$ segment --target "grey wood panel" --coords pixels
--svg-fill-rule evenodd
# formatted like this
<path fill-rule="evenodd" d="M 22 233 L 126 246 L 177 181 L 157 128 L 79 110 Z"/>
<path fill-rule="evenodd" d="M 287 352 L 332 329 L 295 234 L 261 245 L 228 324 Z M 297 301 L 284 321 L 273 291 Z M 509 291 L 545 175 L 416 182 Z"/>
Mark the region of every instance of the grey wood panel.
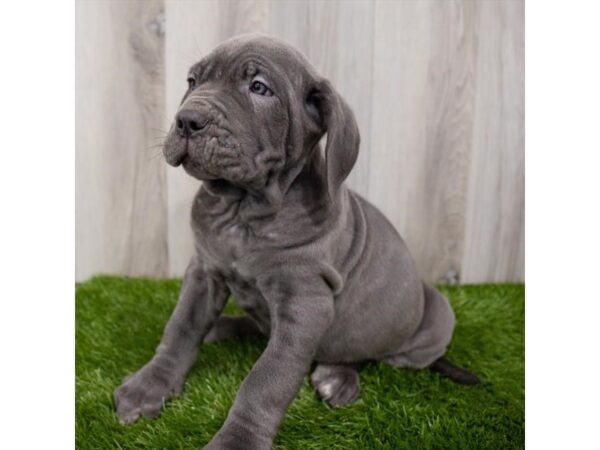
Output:
<path fill-rule="evenodd" d="M 410 224 L 418 220 L 416 209 L 416 189 L 423 171 L 422 164 L 427 130 L 426 125 L 427 108 L 425 94 L 429 88 L 428 75 L 433 33 L 431 19 L 431 4 L 427 2 L 391 2 L 377 1 L 375 9 L 374 60 L 371 140 L 370 169 L 372 176 L 369 181 L 369 199 L 380 208 L 401 233 L 416 259 L 418 266 L 422 270 L 425 262 L 420 255 L 424 250 L 417 245 L 420 241 L 419 235 L 414 235 L 414 228 Z"/>
<path fill-rule="evenodd" d="M 434 29 L 440 30 L 432 50 L 428 73 L 430 89 L 427 93 L 427 137 L 424 155 L 424 171 L 416 191 L 421 194 L 416 203 L 422 207 L 421 218 L 424 228 L 419 246 L 423 248 L 423 271 L 431 281 L 445 280 L 450 282 L 459 281 L 464 241 L 465 216 L 470 158 L 474 123 L 475 83 L 475 71 L 477 60 L 477 35 L 478 3 L 470 1 L 444 3 L 444 8 L 436 8 L 433 20 Z M 413 224 L 413 230 L 419 231 Z"/>
<path fill-rule="evenodd" d="M 416 174 L 415 168 L 419 163 L 420 143 L 425 135 L 425 109 L 422 94 L 426 91 L 431 29 L 429 18 L 430 8 L 426 2 L 385 2 L 377 1 L 375 7 L 373 82 L 371 140 L 371 152 L 369 159 L 371 177 L 369 181 L 369 199 L 380 208 L 397 228 L 404 234 L 406 230 L 413 191 L 409 188 L 415 184 Z M 412 251 L 419 250 L 413 246 Z"/>
<path fill-rule="evenodd" d="M 470 158 L 472 143 L 475 94 L 475 72 L 477 60 L 478 2 L 462 1 L 381 2 L 376 3 L 376 35 L 371 164 L 371 181 L 370 199 L 381 207 L 403 235 L 415 258 L 419 270 L 427 280 L 456 282 L 460 276 L 464 239 L 465 217 Z"/>
<path fill-rule="evenodd" d="M 266 0 L 222 0 L 219 3 L 220 38 L 224 40 L 236 35 L 254 32 L 267 33 L 269 29 L 269 2 Z"/>
<path fill-rule="evenodd" d="M 407 223 L 407 233 L 418 250 L 418 264 L 425 277 L 431 281 L 458 281 L 463 251 L 466 201 L 473 128 L 473 113 L 475 97 L 474 79 L 477 54 L 477 25 L 478 3 L 469 1 L 432 4 L 431 13 L 432 34 L 427 74 L 427 87 L 423 94 L 425 103 L 425 139 L 421 142 L 420 161 L 418 167 L 419 178 L 411 188 L 414 193 L 411 218 Z"/>
<path fill-rule="evenodd" d="M 152 156 L 164 108 L 164 50 L 162 18 L 163 4 L 160 0 L 143 2 L 127 1 L 118 2 L 82 1 L 76 2 L 76 279 L 82 280 L 95 273 L 164 276 L 167 272 L 165 173 L 162 161 Z"/>
<path fill-rule="evenodd" d="M 178 169 L 167 168 L 158 145 L 170 125 L 186 86 L 186 70 L 222 40 L 240 33 L 261 31 L 277 35 L 299 48 L 342 94 L 356 113 L 362 139 L 358 162 L 347 183 L 376 204 L 404 236 L 426 280 L 447 280 L 470 282 L 524 279 L 524 113 L 523 4 L 522 0 L 488 1 L 449 0 L 358 1 L 234 0 L 165 0 L 166 27 L 160 24 L 161 1 L 77 2 L 77 74 L 76 243 L 78 280 L 97 272 L 181 276 L 194 249 L 189 221 L 192 198 L 200 184 Z M 166 29 L 165 50 L 160 32 Z"/>
<path fill-rule="evenodd" d="M 499 2 L 481 2 L 481 10 L 474 118 L 475 123 L 466 220 L 464 257 L 462 262 L 463 282 L 524 281 L 524 201 L 524 3 L 520 1 Z"/>
<path fill-rule="evenodd" d="M 310 34 L 309 11 L 310 3 L 305 1 L 291 0 L 282 0 L 278 1 L 271 1 L 269 4 L 269 33 L 286 41 L 301 51 L 308 57 L 310 48 L 309 38 Z"/>

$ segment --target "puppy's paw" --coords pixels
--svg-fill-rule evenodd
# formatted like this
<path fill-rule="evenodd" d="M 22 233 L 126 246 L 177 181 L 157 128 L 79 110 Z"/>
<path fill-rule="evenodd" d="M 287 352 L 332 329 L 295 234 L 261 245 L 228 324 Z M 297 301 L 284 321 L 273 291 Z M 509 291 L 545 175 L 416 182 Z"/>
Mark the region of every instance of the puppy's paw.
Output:
<path fill-rule="evenodd" d="M 151 361 L 136 373 L 124 380 L 122 385 L 114 391 L 114 402 L 119 421 L 123 424 L 132 423 L 142 416 L 154 418 L 159 415 L 165 401 L 180 394 L 184 383 L 183 378 L 174 375 Z"/>
<path fill-rule="evenodd" d="M 257 434 L 250 431 L 250 427 L 244 424 L 227 421 L 219 431 L 207 445 L 202 450 L 270 450 L 272 447 L 272 439 L 261 434 Z"/>
<path fill-rule="evenodd" d="M 351 366 L 319 364 L 311 375 L 311 384 L 321 399 L 333 406 L 342 406 L 350 403 L 358 398 L 360 391 L 360 385 L 359 376 L 357 370 Z"/>

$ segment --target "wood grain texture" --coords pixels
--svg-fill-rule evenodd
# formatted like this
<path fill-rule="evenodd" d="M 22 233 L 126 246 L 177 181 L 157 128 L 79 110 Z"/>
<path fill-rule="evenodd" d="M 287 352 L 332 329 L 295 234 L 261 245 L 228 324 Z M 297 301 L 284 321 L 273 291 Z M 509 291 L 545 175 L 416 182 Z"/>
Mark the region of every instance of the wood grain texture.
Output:
<path fill-rule="evenodd" d="M 190 218 L 191 201 L 200 184 L 179 169 L 167 168 L 157 148 L 148 164 L 143 160 L 151 133 L 143 134 L 124 126 L 130 121 L 135 129 L 154 127 L 166 134 L 185 90 L 187 69 L 225 39 L 245 32 L 265 32 L 280 37 L 300 49 L 323 75 L 328 77 L 354 110 L 362 135 L 358 162 L 347 183 L 378 206 L 403 235 L 424 278 L 429 281 L 467 282 L 524 280 L 524 9 L 522 0 L 404 0 L 400 1 L 306 0 L 165 0 L 166 28 L 163 89 L 159 59 L 152 59 L 163 50 L 147 42 L 147 30 L 157 29 L 151 18 L 162 2 L 89 2 L 78 4 L 77 90 L 79 99 L 77 109 L 77 247 L 79 279 L 97 271 L 165 273 L 181 277 L 193 251 Z M 126 106 L 116 112 L 112 106 L 118 101 Z M 147 212 L 149 204 L 163 205 Z M 94 89 L 85 87 L 94 80 Z"/>
<path fill-rule="evenodd" d="M 95 273 L 164 276 L 167 272 L 165 170 L 155 148 L 164 108 L 164 50 L 162 17 L 164 4 L 159 0 L 142 3 L 133 1 L 111 2 L 95 1 L 76 2 L 76 276 L 80 281 Z"/>
<path fill-rule="evenodd" d="M 269 33 L 282 39 L 289 43 L 301 51 L 308 57 L 310 48 L 309 38 L 311 31 L 311 27 L 309 15 L 310 2 L 294 0 L 283 0 L 279 1 L 269 1 Z"/>
<path fill-rule="evenodd" d="M 523 1 L 506 1 L 502 2 L 482 2 L 479 23 L 479 41 L 474 118 L 474 132 L 466 220 L 464 257 L 462 263 L 463 282 L 524 281 L 524 210 L 525 206 L 524 187 L 524 7 Z"/>
<path fill-rule="evenodd" d="M 474 73 L 477 55 L 477 15 L 478 3 L 453 1 L 441 2 L 382 2 L 377 3 L 376 33 L 384 34 L 377 37 L 376 58 L 386 60 L 382 71 L 375 69 L 375 111 L 384 103 L 390 104 L 380 115 L 374 115 L 373 132 L 374 140 L 371 154 L 373 171 L 378 174 L 391 173 L 386 167 L 390 159 L 394 161 L 392 166 L 399 169 L 394 186 L 390 186 L 388 177 L 373 177 L 374 186 L 370 198 L 387 212 L 404 237 L 416 260 L 419 269 L 429 281 L 455 281 L 460 275 L 464 236 L 465 214 L 475 99 Z M 394 188 L 401 193 L 399 202 L 395 203 Z M 393 83 L 396 90 L 390 96 L 389 87 Z M 396 30 L 392 26 L 392 21 L 397 23 Z M 391 41 L 399 44 L 390 46 Z"/>
<path fill-rule="evenodd" d="M 419 249 L 417 262 L 420 269 L 430 281 L 459 282 L 463 248 L 468 179 L 473 129 L 473 113 L 475 98 L 474 73 L 477 55 L 477 38 L 476 31 L 478 3 L 468 2 L 446 2 L 431 9 L 432 36 L 428 67 L 427 88 L 424 93 L 425 103 L 425 136 L 418 168 L 419 178 L 411 188 L 415 191 L 411 219 L 407 224 L 407 234 L 415 243 L 415 247 Z"/>
<path fill-rule="evenodd" d="M 371 138 L 371 151 L 369 155 L 370 173 L 368 197 L 390 220 L 404 237 L 420 269 L 423 270 L 424 261 L 420 254 L 424 250 L 417 245 L 420 240 L 419 236 L 409 234 L 415 228 L 410 224 L 417 220 L 416 204 L 417 190 L 423 170 L 423 160 L 427 129 L 427 113 L 426 94 L 429 88 L 428 74 L 433 35 L 435 31 L 431 19 L 431 2 L 389 2 L 379 1 L 375 3 L 374 51 Z"/>

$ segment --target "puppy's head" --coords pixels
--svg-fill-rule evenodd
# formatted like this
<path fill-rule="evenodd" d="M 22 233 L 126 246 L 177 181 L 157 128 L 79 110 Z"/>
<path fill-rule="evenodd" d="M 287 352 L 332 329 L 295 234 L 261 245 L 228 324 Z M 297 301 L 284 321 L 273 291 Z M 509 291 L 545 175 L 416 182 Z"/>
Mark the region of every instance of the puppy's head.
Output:
<path fill-rule="evenodd" d="M 247 35 L 226 41 L 189 70 L 187 89 L 165 143 L 164 154 L 168 163 L 174 166 L 182 165 L 188 174 L 202 180 L 224 180 L 239 187 L 256 191 L 280 188 L 281 181 L 293 178 L 307 161 L 320 138 L 327 132 L 326 157 L 326 179 L 329 195 L 333 198 L 339 186 L 351 170 L 358 154 L 359 134 L 354 116 L 346 103 L 336 92 L 328 81 L 320 77 L 300 52 L 282 42 L 266 36 Z"/>

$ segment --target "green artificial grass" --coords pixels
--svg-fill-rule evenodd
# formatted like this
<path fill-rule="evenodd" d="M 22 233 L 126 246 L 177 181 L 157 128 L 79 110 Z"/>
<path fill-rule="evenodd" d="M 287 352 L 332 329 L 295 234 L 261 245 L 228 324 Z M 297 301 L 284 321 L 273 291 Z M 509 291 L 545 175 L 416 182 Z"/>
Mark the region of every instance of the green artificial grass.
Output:
<path fill-rule="evenodd" d="M 275 449 L 501 449 L 524 448 L 524 287 L 520 285 L 477 285 L 439 288 L 451 301 L 457 316 L 457 327 L 448 355 L 451 360 L 476 372 L 484 383 L 475 387 L 460 386 L 428 370 L 418 371 L 394 368 L 384 364 L 369 363 L 361 371 L 361 394 L 359 400 L 349 406 L 333 409 L 318 400 L 306 382 L 291 406 L 274 445 Z M 78 449 L 197 449 L 205 445 L 222 425 L 239 385 L 265 346 L 265 340 L 231 341 L 204 345 L 189 377 L 182 396 L 169 402 L 160 417 L 154 420 L 144 418 L 129 426 L 120 425 L 113 410 L 112 393 L 124 377 L 139 368 L 151 357 L 176 301 L 181 282 L 177 280 L 152 280 L 102 276 L 76 286 L 76 443 Z M 241 313 L 231 301 L 226 308 L 227 313 Z"/>

